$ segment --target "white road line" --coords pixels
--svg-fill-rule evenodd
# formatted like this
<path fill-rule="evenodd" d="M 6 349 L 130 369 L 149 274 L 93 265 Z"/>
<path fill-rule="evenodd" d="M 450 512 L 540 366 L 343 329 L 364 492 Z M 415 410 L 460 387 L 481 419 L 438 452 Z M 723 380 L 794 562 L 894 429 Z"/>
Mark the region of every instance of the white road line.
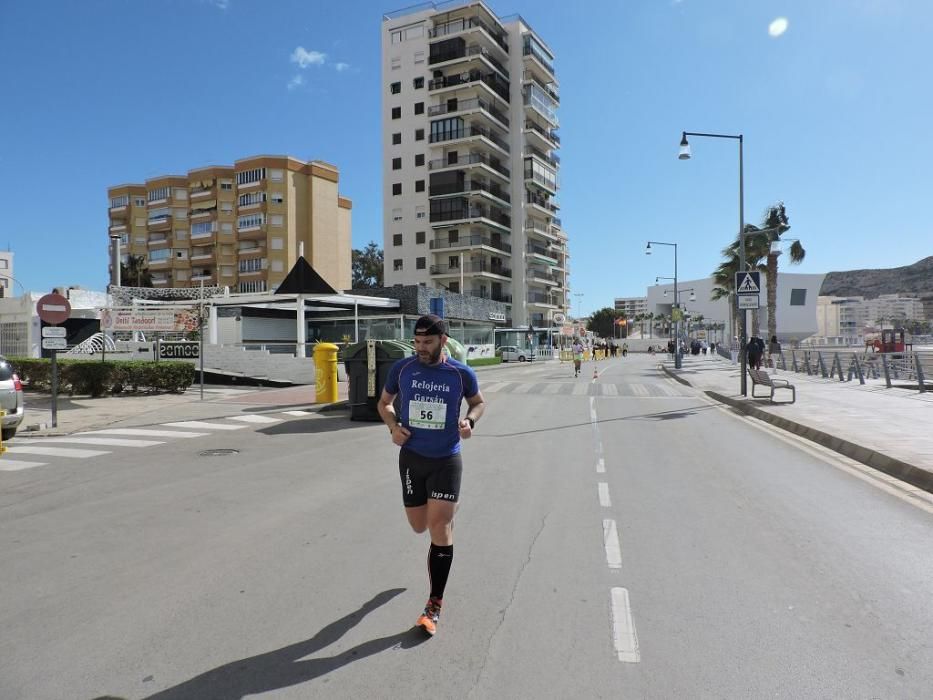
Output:
<path fill-rule="evenodd" d="M 603 458 L 599 458 L 597 462 L 596 469 L 597 473 L 605 473 L 605 463 Z"/>
<path fill-rule="evenodd" d="M 617 386 L 614 384 L 601 384 L 601 391 L 604 396 L 618 396 L 619 392 Z"/>
<path fill-rule="evenodd" d="M 529 392 L 535 385 L 534 383 L 522 383 L 511 393 L 516 394 L 525 394 Z"/>
<path fill-rule="evenodd" d="M 281 413 L 292 416 L 304 416 L 311 415 L 315 412 L 312 411 L 298 410 L 293 410 L 289 411 L 285 411 Z"/>
<path fill-rule="evenodd" d="M 9 459 L 5 457 L 0 457 L 0 471 L 14 471 L 27 469 L 35 467 L 44 466 L 46 463 L 33 462 Z"/>
<path fill-rule="evenodd" d="M 631 387 L 634 394 L 638 396 L 649 396 L 649 391 L 644 385 L 640 384 L 630 384 Z"/>
<path fill-rule="evenodd" d="M 620 662 L 635 663 L 640 662 L 640 651 L 632 614 L 628 591 L 624 588 L 614 587 L 611 591 L 611 603 L 613 638 L 614 646 Z"/>
<path fill-rule="evenodd" d="M 600 505 L 607 508 L 611 507 L 611 502 L 608 483 L 604 482 L 598 482 L 598 494 Z"/>
<path fill-rule="evenodd" d="M 598 418 L 596 413 L 594 401 L 594 397 L 590 397 L 590 417 L 591 423 L 596 423 Z"/>
<path fill-rule="evenodd" d="M 281 421 L 281 419 L 275 418 L 269 416 L 254 414 L 248 414 L 250 415 L 234 416 L 229 417 L 230 420 L 240 421 L 248 423 L 261 423 L 265 424 L 272 423 L 276 423 Z"/>
<path fill-rule="evenodd" d="M 619 542 L 616 524 L 615 520 L 607 519 L 603 519 L 604 541 L 604 545 L 606 553 L 607 563 L 610 569 L 621 569 L 621 548 Z"/>
<path fill-rule="evenodd" d="M 675 385 L 669 384 L 659 384 L 657 385 L 661 392 L 667 396 L 674 397 L 684 397 L 684 395 Z"/>
<path fill-rule="evenodd" d="M 167 427 L 192 428 L 214 430 L 237 430 L 247 427 L 244 425 L 239 425 L 212 423 L 201 421 L 182 421 L 178 422 L 172 422 L 161 424 Z"/>
<path fill-rule="evenodd" d="M 128 428 L 113 428 L 76 433 L 76 435 L 117 435 L 149 437 L 195 438 L 207 436 L 209 433 L 188 432 L 150 429 Z"/>
<path fill-rule="evenodd" d="M 503 386 L 508 383 L 498 382 L 491 382 L 482 386 L 481 389 L 484 393 L 487 392 L 495 392 L 499 390 Z"/>
<path fill-rule="evenodd" d="M 547 394 L 557 394 L 564 385 L 564 384 L 553 383 L 545 386 L 545 387 L 542 393 Z"/>
<path fill-rule="evenodd" d="M 144 448 L 164 444 L 162 441 L 143 440 L 133 439 L 80 436 L 64 436 L 60 437 L 29 439 L 18 439 L 17 443 L 26 445 L 43 444 L 49 445 L 62 444 L 93 445 Z"/>
<path fill-rule="evenodd" d="M 574 385 L 572 395 L 578 396 L 582 396 L 587 394 L 589 389 L 589 385 L 583 383 Z"/>
<path fill-rule="evenodd" d="M 44 446 L 12 446 L 7 449 L 7 454 L 32 454 L 73 458 L 82 459 L 110 454 L 110 451 L 103 451 L 72 448 L 42 447 Z"/>

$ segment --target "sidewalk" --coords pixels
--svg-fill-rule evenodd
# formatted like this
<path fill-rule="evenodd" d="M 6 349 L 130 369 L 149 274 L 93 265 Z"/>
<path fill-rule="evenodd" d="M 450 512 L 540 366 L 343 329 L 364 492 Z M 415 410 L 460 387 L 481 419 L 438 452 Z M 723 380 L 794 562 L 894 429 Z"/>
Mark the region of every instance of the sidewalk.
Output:
<path fill-rule="evenodd" d="M 245 387 L 232 391 L 225 387 L 206 387 L 203 402 L 200 397 L 200 385 L 193 385 L 184 394 L 121 395 L 96 398 L 59 396 L 57 410 L 57 427 L 51 428 L 51 394 L 27 392 L 25 396 L 26 416 L 16 436 L 31 437 L 57 436 L 111 427 L 135 427 L 174 421 L 220 418 L 247 412 L 259 412 L 277 410 L 304 410 L 316 412 L 344 407 L 346 403 L 348 382 L 339 382 L 338 387 L 338 402 L 331 404 L 315 404 L 315 386 L 295 386 L 282 389 L 253 390 Z M 29 429 L 38 425 L 39 429 Z"/>
<path fill-rule="evenodd" d="M 681 370 L 674 369 L 674 361 L 661 355 L 662 369 L 678 381 L 703 391 L 713 399 L 801 436 L 927 491 L 933 491 L 933 393 L 897 388 L 887 389 L 881 380 L 868 380 L 864 386 L 856 380 L 845 382 L 781 370 L 767 369 L 769 375 L 785 379 L 796 387 L 796 404 L 771 404 L 768 398 L 752 399 L 752 382 L 748 380 L 748 397 L 742 397 L 740 390 L 740 368 L 721 356 L 684 356 Z M 792 392 L 778 389 L 775 395 L 777 401 L 790 400 Z M 771 389 L 759 386 L 756 393 L 767 394 Z"/>

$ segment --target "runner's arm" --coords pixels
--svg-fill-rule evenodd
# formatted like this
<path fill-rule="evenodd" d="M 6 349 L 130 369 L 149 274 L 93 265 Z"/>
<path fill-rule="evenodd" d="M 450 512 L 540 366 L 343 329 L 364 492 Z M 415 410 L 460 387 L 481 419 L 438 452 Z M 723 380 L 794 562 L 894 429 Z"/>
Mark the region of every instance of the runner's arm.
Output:
<path fill-rule="evenodd" d="M 389 393 L 384 389 L 380 398 L 377 404 L 377 410 L 380 416 L 389 429 L 394 443 L 400 446 L 404 444 L 411 435 L 410 431 L 402 425 L 395 411 L 394 402 L 396 395 Z"/>
<path fill-rule="evenodd" d="M 478 422 L 484 412 L 485 406 L 485 402 L 481 392 L 477 391 L 472 397 L 468 397 L 465 399 L 468 405 L 468 410 L 464 419 L 472 419 L 474 423 Z"/>

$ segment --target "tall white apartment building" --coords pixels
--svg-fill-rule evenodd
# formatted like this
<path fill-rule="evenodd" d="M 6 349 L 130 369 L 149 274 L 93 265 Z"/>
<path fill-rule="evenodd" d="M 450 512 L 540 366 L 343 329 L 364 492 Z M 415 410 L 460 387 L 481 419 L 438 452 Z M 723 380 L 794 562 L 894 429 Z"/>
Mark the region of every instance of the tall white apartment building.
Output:
<path fill-rule="evenodd" d="M 626 318 L 632 319 L 636 316 L 647 313 L 647 297 L 629 297 L 625 298 L 614 298 L 614 309 L 617 311 L 622 311 L 626 314 Z"/>
<path fill-rule="evenodd" d="M 500 19 L 481 1 L 427 3 L 382 17 L 383 168 L 385 285 L 420 284 L 510 303 L 509 326 L 551 325 L 553 313 L 569 310 L 567 236 L 557 215 L 559 125 L 557 110 L 560 101 L 552 51 L 520 15 Z"/>

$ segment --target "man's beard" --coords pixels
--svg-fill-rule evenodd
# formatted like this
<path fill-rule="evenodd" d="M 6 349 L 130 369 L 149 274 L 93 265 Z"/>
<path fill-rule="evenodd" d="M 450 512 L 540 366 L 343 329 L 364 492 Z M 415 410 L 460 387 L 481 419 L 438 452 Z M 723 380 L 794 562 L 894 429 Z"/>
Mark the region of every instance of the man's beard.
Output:
<path fill-rule="evenodd" d="M 418 353 L 418 360 L 423 364 L 429 365 L 433 365 L 439 363 L 441 357 L 442 345 L 426 359 L 425 359 L 421 353 Z"/>

